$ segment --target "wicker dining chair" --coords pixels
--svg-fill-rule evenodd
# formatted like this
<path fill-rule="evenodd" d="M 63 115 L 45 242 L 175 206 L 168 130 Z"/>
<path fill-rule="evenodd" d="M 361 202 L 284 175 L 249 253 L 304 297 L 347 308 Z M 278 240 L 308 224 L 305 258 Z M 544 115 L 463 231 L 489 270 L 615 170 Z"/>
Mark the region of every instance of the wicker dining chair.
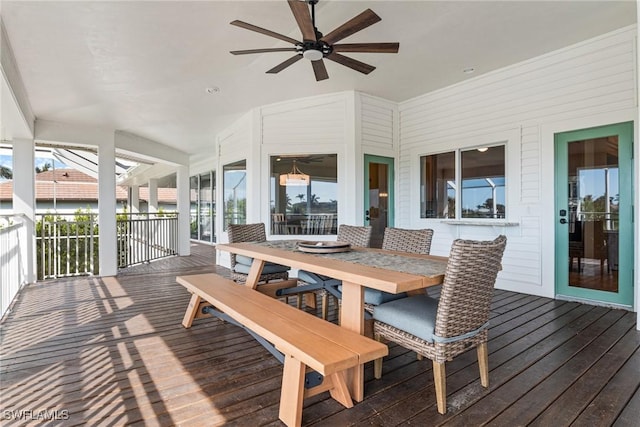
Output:
<path fill-rule="evenodd" d="M 383 238 L 382 249 L 408 253 L 429 255 L 433 233 L 433 229 L 406 229 L 386 227 Z M 372 313 L 375 306 L 401 298 L 407 297 L 407 293 L 394 294 L 370 288 L 365 288 L 364 297 L 365 310 Z"/>
<path fill-rule="evenodd" d="M 429 254 L 433 235 L 433 229 L 404 229 L 391 227 L 387 227 L 385 230 L 383 240 L 382 249 L 417 254 Z"/>
<path fill-rule="evenodd" d="M 446 414 L 446 385 L 445 362 L 476 346 L 482 387 L 488 387 L 489 379 L 487 340 L 489 312 L 496 278 L 501 267 L 501 263 L 507 240 L 502 234 L 493 241 L 477 241 L 457 239 L 453 242 L 439 301 L 424 295 L 411 296 L 377 306 L 373 313 L 374 322 L 373 327 L 375 339 L 392 341 L 432 360 L 438 413 Z M 374 376 L 379 379 L 382 373 L 382 359 L 377 359 L 374 363 Z"/>
<path fill-rule="evenodd" d="M 320 294 L 322 303 L 321 314 L 323 319 L 327 319 L 328 309 L 328 298 L 330 294 L 338 307 L 338 301 L 341 297 L 341 293 L 338 288 L 342 281 L 333 278 L 304 270 L 298 271 L 298 286 L 280 291 L 277 295 L 288 295 L 297 294 L 299 299 L 301 294 L 306 294 L 311 292 Z M 350 243 L 353 247 L 369 247 L 371 238 L 372 230 L 371 226 L 354 226 L 342 224 L 338 227 L 337 241 Z"/>
<path fill-rule="evenodd" d="M 252 242 L 266 242 L 265 223 L 254 223 L 252 224 L 228 224 L 228 231 L 229 243 Z M 231 279 L 239 283 L 244 283 L 247 279 L 249 271 L 253 262 L 253 258 L 234 254 L 230 254 L 231 266 L 231 271 L 230 275 Z M 290 267 L 268 262 L 264 266 L 259 281 L 264 283 L 275 280 L 288 280 Z"/>

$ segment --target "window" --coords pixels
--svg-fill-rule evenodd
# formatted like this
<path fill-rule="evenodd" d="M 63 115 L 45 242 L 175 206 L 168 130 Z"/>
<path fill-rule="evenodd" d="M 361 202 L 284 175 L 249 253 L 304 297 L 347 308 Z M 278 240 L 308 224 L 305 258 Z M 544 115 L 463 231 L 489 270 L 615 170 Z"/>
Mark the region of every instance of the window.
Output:
<path fill-rule="evenodd" d="M 421 218 L 505 218 L 505 191 L 506 187 L 505 168 L 505 145 L 497 146 L 422 156 L 420 160 L 421 188 Z M 463 184 L 458 188 L 458 181 Z"/>
<path fill-rule="evenodd" d="M 455 218 L 455 152 L 445 153 L 421 157 L 421 218 Z"/>
<path fill-rule="evenodd" d="M 215 234 L 215 171 L 211 171 L 199 175 L 190 177 L 190 222 L 191 238 L 211 243 L 216 241 Z"/>
<path fill-rule="evenodd" d="M 191 239 L 199 239 L 198 226 L 198 219 L 199 215 L 198 204 L 199 176 L 191 176 L 190 179 L 190 235 Z"/>
<path fill-rule="evenodd" d="M 281 156 L 272 156 L 270 160 L 271 175 L 270 180 L 270 188 L 271 234 L 281 235 L 288 234 L 319 235 L 337 234 L 337 154 L 319 154 L 317 155 Z"/>
<path fill-rule="evenodd" d="M 215 180 L 211 173 L 200 174 L 199 219 L 200 239 L 206 241 L 216 241 L 212 239 L 214 219 L 213 191 Z"/>
<path fill-rule="evenodd" d="M 226 231 L 228 224 L 246 224 L 246 160 L 241 161 L 223 166 L 224 212 L 224 220 L 223 227 Z"/>

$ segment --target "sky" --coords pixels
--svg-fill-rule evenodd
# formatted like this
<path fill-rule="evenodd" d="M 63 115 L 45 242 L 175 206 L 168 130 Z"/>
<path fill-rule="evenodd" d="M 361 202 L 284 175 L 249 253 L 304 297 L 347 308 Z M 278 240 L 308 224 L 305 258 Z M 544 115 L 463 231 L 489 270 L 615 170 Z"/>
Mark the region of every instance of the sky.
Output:
<path fill-rule="evenodd" d="M 7 168 L 13 169 L 12 156 L 2 154 L 4 155 L 0 155 L 0 166 L 9 167 Z M 35 163 L 34 167 L 41 167 L 45 164 L 48 163 L 52 164 L 53 160 L 54 159 L 41 157 L 35 157 Z M 67 166 L 63 163 L 56 160 L 55 163 L 55 168 L 66 168 Z"/>

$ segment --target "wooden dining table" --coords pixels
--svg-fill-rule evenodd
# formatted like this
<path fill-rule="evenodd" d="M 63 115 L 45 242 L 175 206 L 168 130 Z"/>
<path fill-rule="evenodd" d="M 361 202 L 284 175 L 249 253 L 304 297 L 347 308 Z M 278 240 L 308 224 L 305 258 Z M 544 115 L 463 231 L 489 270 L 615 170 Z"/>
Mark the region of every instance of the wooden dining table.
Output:
<path fill-rule="evenodd" d="M 254 258 L 245 285 L 255 289 L 258 285 L 260 274 L 266 262 L 275 263 L 331 277 L 342 281 L 342 302 L 340 320 L 340 326 L 364 335 L 364 287 L 371 288 L 395 294 L 405 292 L 415 291 L 443 283 L 447 261 L 447 257 L 403 253 L 378 249 L 353 247 L 347 252 L 320 254 L 312 254 L 299 251 L 297 241 L 283 240 L 254 243 L 232 243 L 215 245 L 218 250 Z M 361 402 L 364 395 L 364 365 L 350 371 L 348 382 L 352 398 Z"/>

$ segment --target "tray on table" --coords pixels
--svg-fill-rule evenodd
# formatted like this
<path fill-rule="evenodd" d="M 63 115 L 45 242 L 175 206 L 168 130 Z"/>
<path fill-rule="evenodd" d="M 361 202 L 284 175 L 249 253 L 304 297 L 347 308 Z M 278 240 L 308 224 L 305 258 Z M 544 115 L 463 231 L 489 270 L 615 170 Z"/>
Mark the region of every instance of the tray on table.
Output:
<path fill-rule="evenodd" d="M 346 252 L 351 250 L 351 244 L 347 242 L 335 241 L 299 241 L 298 244 L 298 250 L 302 252 L 313 253 L 327 253 Z"/>

